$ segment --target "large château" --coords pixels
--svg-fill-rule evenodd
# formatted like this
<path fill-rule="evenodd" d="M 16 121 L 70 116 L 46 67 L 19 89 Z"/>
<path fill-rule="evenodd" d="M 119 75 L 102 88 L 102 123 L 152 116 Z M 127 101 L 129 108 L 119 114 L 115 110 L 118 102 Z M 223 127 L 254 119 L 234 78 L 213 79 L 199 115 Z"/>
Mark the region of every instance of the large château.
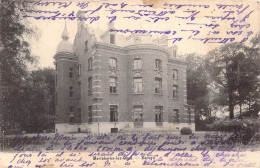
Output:
<path fill-rule="evenodd" d="M 98 36 L 82 21 L 78 21 L 77 30 L 73 45 L 68 41 L 69 35 L 66 25 L 62 34 L 62 40 L 58 46 L 57 51 L 54 57 L 56 69 L 56 111 L 57 121 L 55 125 L 56 132 L 80 132 L 107 133 L 121 131 L 149 130 L 162 131 L 167 131 L 178 130 L 184 127 L 191 127 L 194 131 L 194 112 L 187 103 L 186 86 L 186 63 L 177 57 L 177 49 L 175 46 L 169 47 L 166 35 L 154 40 L 149 34 L 142 34 L 138 33 L 129 35 L 128 37 L 109 31 L 114 28 L 113 23 L 108 24 L 108 29 L 102 35 Z M 79 11 L 78 15 L 82 15 Z"/>

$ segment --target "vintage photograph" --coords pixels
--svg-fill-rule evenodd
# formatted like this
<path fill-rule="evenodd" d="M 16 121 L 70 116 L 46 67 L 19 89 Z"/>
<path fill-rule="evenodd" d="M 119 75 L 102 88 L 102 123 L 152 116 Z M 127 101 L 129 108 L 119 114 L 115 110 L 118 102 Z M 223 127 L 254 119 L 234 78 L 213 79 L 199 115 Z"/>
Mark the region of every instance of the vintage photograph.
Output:
<path fill-rule="evenodd" d="M 108 167 L 150 167 L 154 166 L 167 167 L 259 167 L 260 143 L 260 54 L 260 5 L 258 0 L 225 1 L 185 0 L 136 0 L 132 1 L 114 0 L 79 0 L 75 1 L 65 0 L 0 0 L 0 154 L 0 168 L 17 168 Z"/>

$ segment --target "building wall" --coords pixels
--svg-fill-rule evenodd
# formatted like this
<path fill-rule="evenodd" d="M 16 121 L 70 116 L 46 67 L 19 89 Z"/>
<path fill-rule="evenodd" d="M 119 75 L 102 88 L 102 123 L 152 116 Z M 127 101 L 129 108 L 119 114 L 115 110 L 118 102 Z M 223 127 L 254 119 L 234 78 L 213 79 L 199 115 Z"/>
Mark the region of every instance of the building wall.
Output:
<path fill-rule="evenodd" d="M 76 55 L 69 53 L 59 53 L 55 55 L 56 62 L 55 60 L 56 68 L 56 91 L 56 105 L 55 110 L 56 108 L 57 123 L 69 123 L 70 115 L 70 106 L 74 106 L 73 107 L 74 114 L 75 113 L 77 112 L 78 102 L 78 94 L 79 92 L 77 84 L 77 80 L 78 78 L 77 73 L 77 69 L 78 61 Z M 69 91 L 70 91 L 70 87 L 73 87 L 73 95 L 71 98 Z M 72 78 L 69 77 L 70 68 L 72 68 Z M 77 121 L 79 116 L 75 114 L 75 121 Z"/>
<path fill-rule="evenodd" d="M 111 128 L 117 128 L 120 130 L 136 130 L 141 129 L 134 126 L 134 119 L 133 106 L 140 105 L 143 107 L 143 124 L 142 128 L 157 130 L 177 130 L 185 126 L 194 128 L 194 112 L 189 116 L 188 111 L 186 89 L 186 63 L 171 57 L 169 52 L 164 48 L 160 46 L 151 44 L 134 44 L 124 47 L 120 47 L 113 44 L 101 43 L 95 41 L 94 35 L 88 32 L 86 28 L 80 26 L 74 41 L 75 55 L 70 55 L 63 53 L 58 53 L 55 57 L 57 64 L 58 62 L 57 77 L 58 82 L 56 88 L 58 96 L 58 103 L 56 106 L 56 112 L 58 119 L 56 126 L 57 131 L 64 132 L 75 132 L 79 131 L 88 132 L 100 132 L 107 133 L 111 131 Z M 133 77 L 142 77 L 143 81 L 143 88 L 141 93 L 133 93 L 134 86 L 133 81 Z M 155 118 L 155 106 L 162 106 L 163 110 L 162 125 L 156 125 Z M 110 122 L 110 105 L 118 105 L 118 122 Z M 117 93 L 109 93 L 109 76 L 117 77 Z M 81 108 L 81 113 L 75 113 L 76 118 L 75 123 L 69 123 L 69 107 L 74 105 L 74 111 Z M 155 93 L 155 78 L 162 78 L 162 94 Z M 78 71 L 78 66 L 80 66 L 81 75 L 68 80 L 69 67 L 73 67 L 76 75 Z M 142 70 L 134 70 L 133 60 L 136 58 L 142 59 Z M 117 69 L 109 69 L 109 63 L 110 56 L 117 59 Z M 73 98 L 69 98 L 69 86 L 77 87 L 77 97 Z M 178 85 L 178 93 L 177 98 L 173 98 L 172 93 L 173 84 Z M 179 109 L 179 121 L 175 123 L 174 118 L 173 109 Z M 161 60 L 162 66 L 161 70 L 155 69 L 155 59 Z M 89 106 L 92 106 L 93 114 L 93 118 L 91 123 L 89 123 Z M 173 69 L 178 70 L 178 79 L 174 80 L 172 77 Z M 92 94 L 89 94 L 89 84 L 88 80 L 92 76 Z M 88 61 L 91 57 L 93 61 L 91 70 L 88 69 Z M 109 33 L 108 32 L 101 38 L 108 40 Z M 69 60 L 69 56 L 74 56 L 74 60 Z M 191 121 L 187 118 L 191 116 Z M 65 59 L 60 59 L 64 57 L 68 57 Z"/>

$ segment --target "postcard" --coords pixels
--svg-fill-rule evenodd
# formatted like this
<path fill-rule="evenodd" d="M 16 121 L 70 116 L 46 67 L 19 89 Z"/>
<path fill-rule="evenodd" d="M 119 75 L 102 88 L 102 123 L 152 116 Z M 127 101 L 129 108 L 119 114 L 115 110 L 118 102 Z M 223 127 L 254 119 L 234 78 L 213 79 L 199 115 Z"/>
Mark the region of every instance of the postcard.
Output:
<path fill-rule="evenodd" d="M 209 167 L 215 168 L 226 167 L 260 167 L 260 65 L 260 5 L 258 0 L 137 0 L 13 0 L 1 0 L 0 7 L 0 39 L 0 87 L 0 125 L 1 139 L 0 168 L 56 168 L 109 167 Z"/>

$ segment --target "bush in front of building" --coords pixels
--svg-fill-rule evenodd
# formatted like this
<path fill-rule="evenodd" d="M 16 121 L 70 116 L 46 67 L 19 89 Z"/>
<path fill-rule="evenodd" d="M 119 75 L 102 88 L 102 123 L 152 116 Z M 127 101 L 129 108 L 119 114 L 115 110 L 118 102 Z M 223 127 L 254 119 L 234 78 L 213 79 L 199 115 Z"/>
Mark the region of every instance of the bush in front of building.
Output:
<path fill-rule="evenodd" d="M 191 129 L 187 127 L 183 127 L 180 131 L 181 135 L 191 135 L 192 134 L 192 130 Z"/>
<path fill-rule="evenodd" d="M 244 117 L 240 119 L 238 118 L 236 118 L 231 120 L 229 119 L 224 119 L 216 121 L 209 125 L 212 129 L 213 130 L 223 132 L 231 132 L 232 134 L 227 140 L 233 143 L 241 143 L 245 145 L 246 145 L 252 141 L 250 140 L 256 139 L 260 130 L 260 118 L 246 118 Z"/>

